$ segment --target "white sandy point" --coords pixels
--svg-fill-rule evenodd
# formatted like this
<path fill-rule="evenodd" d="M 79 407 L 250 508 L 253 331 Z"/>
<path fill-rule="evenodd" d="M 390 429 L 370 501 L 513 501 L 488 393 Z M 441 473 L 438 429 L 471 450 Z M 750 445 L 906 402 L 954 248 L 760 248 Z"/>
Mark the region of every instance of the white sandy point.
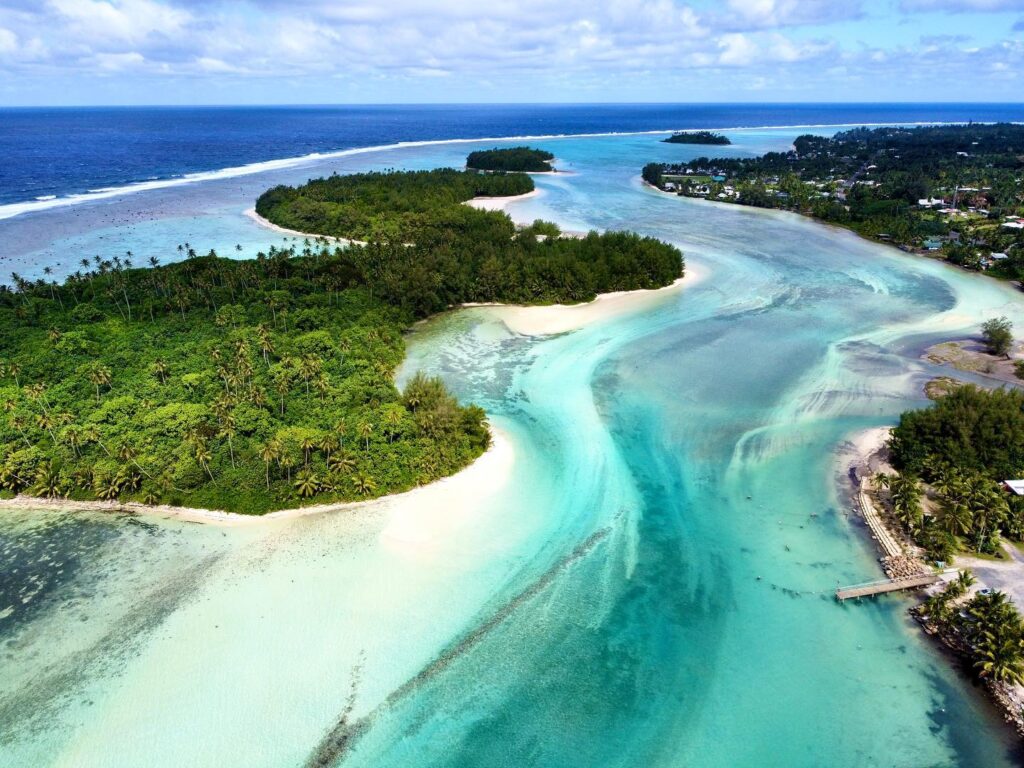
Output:
<path fill-rule="evenodd" d="M 579 329 L 585 326 L 638 312 L 656 305 L 672 297 L 685 287 L 691 287 L 707 277 L 710 271 L 704 266 L 692 264 L 687 264 L 685 276 L 668 286 L 657 289 L 613 292 L 599 295 L 591 302 L 571 305 L 518 306 L 496 305 L 490 308 L 489 312 L 502 321 L 514 333 L 529 336 L 550 335 Z"/>

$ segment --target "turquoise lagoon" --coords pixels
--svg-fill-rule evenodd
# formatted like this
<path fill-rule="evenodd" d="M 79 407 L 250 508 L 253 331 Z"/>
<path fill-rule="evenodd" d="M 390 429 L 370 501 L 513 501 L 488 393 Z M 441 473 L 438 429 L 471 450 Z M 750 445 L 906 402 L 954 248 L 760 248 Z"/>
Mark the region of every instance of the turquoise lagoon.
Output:
<path fill-rule="evenodd" d="M 493 486 L 468 499 L 440 483 L 427 492 L 447 502 L 422 514 L 389 500 L 356 511 L 222 528 L 170 520 L 34 511 L 2 514 L 0 525 L 0 766 L 53 766 L 999 766 L 1020 764 L 1020 754 L 987 702 L 909 620 L 903 597 L 840 606 L 830 597 L 835 585 L 877 578 L 876 553 L 849 508 L 837 449 L 858 430 L 892 423 L 901 410 L 922 404 L 921 385 L 935 370 L 916 359 L 921 347 L 1003 313 L 1024 325 L 1024 301 L 1008 286 L 871 244 L 797 217 L 668 197 L 641 186 L 637 169 L 648 160 L 692 156 L 694 148 L 660 144 L 651 135 L 543 140 L 570 173 L 537 179 L 543 195 L 512 206 L 513 216 L 553 218 L 568 229 L 628 227 L 678 243 L 703 279 L 630 314 L 550 337 L 517 336 L 487 307 L 452 312 L 416 327 L 401 378 L 420 368 L 442 375 L 462 398 L 484 405 L 501 435 Z M 279 240 L 241 215 L 260 188 L 326 171 L 458 164 L 467 145 L 447 144 L 354 156 L 311 168 L 126 197 L 3 222 L 10 263 L 22 271 L 100 252 L 173 258 L 177 242 L 246 255 Z M 759 152 L 789 143 L 793 130 L 738 132 L 735 151 Z"/>

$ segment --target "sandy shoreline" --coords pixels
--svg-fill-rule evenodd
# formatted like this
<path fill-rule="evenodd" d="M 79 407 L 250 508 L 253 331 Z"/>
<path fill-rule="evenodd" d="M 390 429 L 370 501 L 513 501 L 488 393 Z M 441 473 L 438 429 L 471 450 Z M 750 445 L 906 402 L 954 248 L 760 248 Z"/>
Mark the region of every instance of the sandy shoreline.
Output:
<path fill-rule="evenodd" d="M 463 204 L 480 210 L 493 211 L 505 211 L 508 205 L 515 202 L 538 197 L 543 194 L 542 189 L 536 188 L 530 192 L 519 195 L 507 196 L 480 196 L 464 202 Z"/>
<path fill-rule="evenodd" d="M 492 315 L 501 320 L 514 333 L 526 336 L 551 335 L 576 330 L 585 326 L 640 311 L 653 306 L 670 298 L 684 288 L 691 287 L 706 278 L 711 272 L 704 267 L 687 264 L 685 276 L 662 288 L 612 292 L 598 295 L 595 299 L 587 303 L 567 305 L 563 304 L 543 305 L 468 304 L 462 306 L 487 306 Z"/>
<path fill-rule="evenodd" d="M 491 426 L 491 446 L 472 463 L 455 474 L 404 492 L 361 501 L 340 502 L 285 509 L 261 515 L 250 515 L 213 510 L 165 505 L 148 506 L 142 503 L 92 500 L 50 499 L 21 495 L 11 499 L 0 500 L 0 510 L 29 510 L 90 511 L 139 514 L 228 527 L 263 524 L 267 522 L 335 512 L 350 511 L 384 505 L 397 512 L 408 510 L 421 514 L 442 512 L 459 499 L 479 499 L 507 483 L 515 457 L 515 451 L 509 438 L 504 432 Z"/>

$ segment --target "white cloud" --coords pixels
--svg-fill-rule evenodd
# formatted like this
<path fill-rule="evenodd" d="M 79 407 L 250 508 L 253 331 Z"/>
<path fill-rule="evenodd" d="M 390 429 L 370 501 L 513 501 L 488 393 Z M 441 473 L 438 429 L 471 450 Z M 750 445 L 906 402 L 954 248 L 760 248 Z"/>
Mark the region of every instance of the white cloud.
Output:
<path fill-rule="evenodd" d="M 713 5 L 687 0 L 405 0 L 0 0 L 0 72 L 84 80 L 90 76 L 183 78 L 183 82 L 233 83 L 290 79 L 288 83 L 365 82 L 410 82 L 408 99 L 443 91 L 476 95 L 485 86 L 501 99 L 510 85 L 538 82 L 528 95 L 545 96 L 543 83 L 553 83 L 577 93 L 606 94 L 608 83 L 680 82 L 710 69 L 732 89 L 799 89 L 842 77 L 831 68 L 848 66 L 850 74 L 890 84 L 893 71 L 908 72 L 916 67 L 932 73 L 969 60 L 978 73 L 977 57 L 985 57 L 985 68 L 1006 78 L 1024 63 L 1018 50 L 989 45 L 969 59 L 956 34 L 938 35 L 912 45 L 844 47 L 841 22 L 877 12 L 878 5 L 857 0 L 724 0 Z M 899 19 L 896 3 L 916 10 L 991 9 L 1024 6 L 1022 0 L 885 0 L 889 24 Z M 964 32 L 959 15 L 947 24 L 955 34 Z M 652 93 L 670 99 L 685 93 L 666 89 Z"/>
<path fill-rule="evenodd" d="M 172 37 L 182 31 L 191 18 L 191 14 L 182 9 L 150 0 L 49 0 L 48 6 L 73 35 L 85 41 L 119 41 L 131 44 L 141 43 L 151 36 Z"/>
<path fill-rule="evenodd" d="M 130 52 L 126 53 L 97 53 L 94 58 L 101 71 L 113 72 L 131 69 L 136 70 L 146 61 L 143 55 L 137 52 Z"/>
<path fill-rule="evenodd" d="M 941 12 L 954 13 L 977 12 L 995 12 L 1024 10 L 1024 0 L 901 0 L 900 7 L 904 12 Z"/>
<path fill-rule="evenodd" d="M 13 53 L 18 50 L 18 38 L 13 32 L 5 28 L 0 27 L 0 54 L 6 54 Z"/>

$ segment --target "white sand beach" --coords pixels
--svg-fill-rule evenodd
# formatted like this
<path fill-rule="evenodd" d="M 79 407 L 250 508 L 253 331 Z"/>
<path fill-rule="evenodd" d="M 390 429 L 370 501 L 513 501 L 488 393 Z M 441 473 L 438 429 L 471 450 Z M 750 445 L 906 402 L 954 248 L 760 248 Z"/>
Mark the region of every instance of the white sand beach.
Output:
<path fill-rule="evenodd" d="M 668 286 L 657 289 L 613 292 L 599 295 L 591 302 L 571 305 L 560 304 L 535 306 L 493 305 L 492 313 L 501 320 L 514 333 L 529 336 L 549 335 L 575 330 L 590 324 L 604 321 L 646 309 L 670 298 L 686 287 L 691 287 L 706 278 L 711 271 L 702 265 L 687 263 L 685 276 Z"/>
<path fill-rule="evenodd" d="M 507 196 L 483 196 L 474 198 L 465 202 L 464 204 L 481 210 L 496 211 L 505 211 L 507 207 L 511 203 L 541 196 L 543 193 L 541 189 L 536 188 L 532 191 L 521 195 Z"/>

